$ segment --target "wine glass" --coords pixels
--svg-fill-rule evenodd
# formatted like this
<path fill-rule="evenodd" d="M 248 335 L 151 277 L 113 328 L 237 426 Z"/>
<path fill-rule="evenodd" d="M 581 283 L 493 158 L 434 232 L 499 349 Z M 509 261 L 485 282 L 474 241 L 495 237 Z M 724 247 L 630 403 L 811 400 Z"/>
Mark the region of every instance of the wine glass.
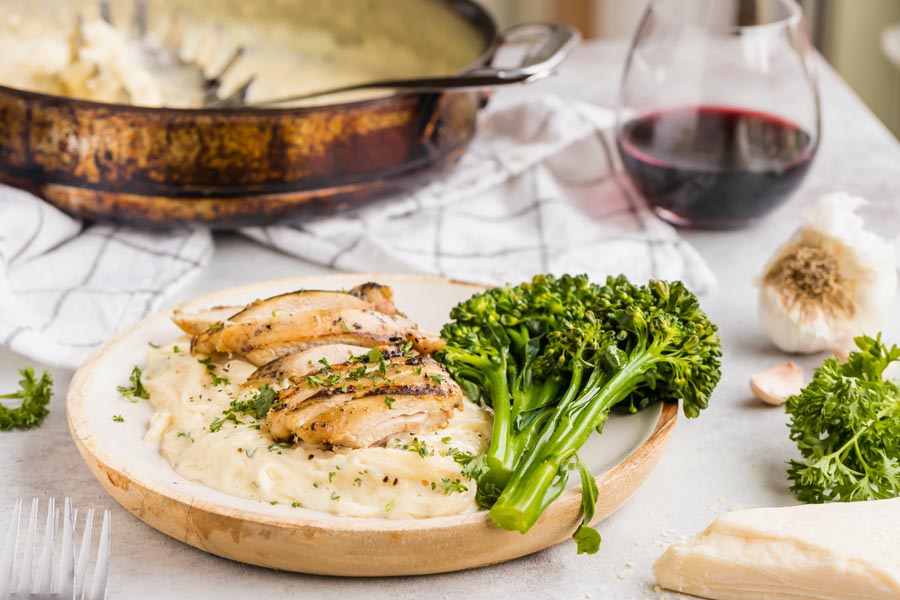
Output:
<path fill-rule="evenodd" d="M 803 180 L 817 151 L 820 135 L 820 105 L 811 45 L 804 29 L 801 8 L 792 0 L 653 0 L 647 8 L 630 49 L 620 91 L 616 138 L 623 165 L 632 182 L 659 217 L 679 226 L 713 229 L 737 228 L 752 223 L 781 205 Z"/>

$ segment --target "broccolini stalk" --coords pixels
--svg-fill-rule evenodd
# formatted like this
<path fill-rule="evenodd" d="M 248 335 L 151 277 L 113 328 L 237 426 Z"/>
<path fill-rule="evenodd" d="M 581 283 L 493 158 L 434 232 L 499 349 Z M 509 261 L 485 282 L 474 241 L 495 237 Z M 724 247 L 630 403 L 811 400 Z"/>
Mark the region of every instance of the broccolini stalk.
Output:
<path fill-rule="evenodd" d="M 589 527 L 597 494 L 596 482 L 576 454 L 594 430 L 600 432 L 613 406 L 627 401 L 634 412 L 660 400 L 682 399 L 685 415 L 695 417 L 705 406 L 720 376 L 719 361 L 721 354 L 717 331 L 699 307 L 696 298 L 680 283 L 651 282 L 646 286 L 634 286 L 623 277 L 609 278 L 604 286 L 590 284 L 585 276 L 537 276 L 529 283 L 486 291 L 458 305 L 450 314 L 454 320 L 441 330 L 448 347 L 437 355 L 471 398 L 494 408 L 493 436 L 487 454 L 468 460 L 463 472 L 478 482 L 478 502 L 491 508 L 491 518 L 502 527 L 526 532 L 544 510 L 565 488 L 569 472 L 578 466 L 582 481 L 584 519 L 575 536 L 580 552 L 595 552 L 601 537 Z"/>
<path fill-rule="evenodd" d="M 687 417 L 696 416 L 706 403 L 720 376 L 719 366 L 720 348 L 716 329 L 698 307 L 696 298 L 679 283 L 652 282 L 649 286 L 639 288 L 620 278 L 609 282 L 596 298 L 592 306 L 601 316 L 595 320 L 589 312 L 587 318 L 548 335 L 548 348 L 539 366 L 543 372 L 559 368 L 569 373 L 568 389 L 541 431 L 538 441 L 522 460 L 491 510 L 491 517 L 500 527 L 526 532 L 542 512 L 564 489 L 569 470 L 567 465 L 594 430 L 601 430 L 613 406 L 629 400 L 634 411 L 657 401 L 682 398 Z"/>
<path fill-rule="evenodd" d="M 469 470 L 478 473 L 479 502 L 484 506 L 490 506 L 511 475 L 519 459 L 533 443 L 540 428 L 547 419 L 546 407 L 556 404 L 560 382 L 552 379 L 535 380 L 532 366 L 543 350 L 546 333 L 556 328 L 563 319 L 578 319 L 584 312 L 583 298 L 590 288 L 586 277 L 565 277 L 537 276 L 532 282 L 513 287 L 497 288 L 476 295 L 454 308 L 450 316 L 455 320 L 443 327 L 442 336 L 448 342 L 446 349 L 437 355 L 470 398 L 493 408 L 494 416 L 491 443 L 485 456 Z"/>

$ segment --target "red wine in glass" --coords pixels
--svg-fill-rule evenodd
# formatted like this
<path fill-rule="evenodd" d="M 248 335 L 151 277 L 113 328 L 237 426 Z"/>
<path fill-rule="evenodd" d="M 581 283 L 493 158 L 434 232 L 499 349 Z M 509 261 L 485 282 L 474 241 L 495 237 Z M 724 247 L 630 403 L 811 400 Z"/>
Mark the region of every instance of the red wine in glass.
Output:
<path fill-rule="evenodd" d="M 767 214 L 785 200 L 804 178 L 815 152 L 815 137 L 796 124 L 775 115 L 743 109 L 720 106 L 690 106 L 662 110 L 641 115 L 622 124 L 617 141 L 624 168 L 637 188 L 657 212 L 667 220 L 683 226 L 710 228 L 730 228 L 743 226 Z"/>

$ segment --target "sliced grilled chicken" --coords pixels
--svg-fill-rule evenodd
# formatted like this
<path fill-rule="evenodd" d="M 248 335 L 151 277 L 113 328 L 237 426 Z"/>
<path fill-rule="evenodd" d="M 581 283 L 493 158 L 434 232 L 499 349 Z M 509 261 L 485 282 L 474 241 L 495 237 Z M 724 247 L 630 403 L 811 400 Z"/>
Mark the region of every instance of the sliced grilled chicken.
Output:
<path fill-rule="evenodd" d="M 258 387 L 266 383 L 273 383 L 279 381 L 294 381 L 306 375 L 322 370 L 323 366 L 322 360 L 331 365 L 339 365 L 347 363 L 350 359 L 368 352 L 370 348 L 345 344 L 328 344 L 311 348 L 290 354 L 272 361 L 260 367 L 247 378 L 246 385 Z"/>
<path fill-rule="evenodd" d="M 186 313 L 178 310 L 174 311 L 172 319 L 177 326 L 190 335 L 198 335 L 209 329 L 214 324 L 223 322 L 233 315 L 243 310 L 246 307 L 240 306 L 220 306 L 192 313 Z"/>
<path fill-rule="evenodd" d="M 352 288 L 349 293 L 370 303 L 374 309 L 387 314 L 405 316 L 402 312 L 398 311 L 393 301 L 393 292 L 391 288 L 374 282 L 368 282 Z"/>
<path fill-rule="evenodd" d="M 231 316 L 228 321 L 232 323 L 245 323 L 268 320 L 275 316 L 289 317 L 298 313 L 311 310 L 348 308 L 364 310 L 374 310 L 374 305 L 368 301 L 351 293 L 336 291 L 299 290 L 256 301 L 248 305 L 241 311 Z"/>
<path fill-rule="evenodd" d="M 363 448 L 382 443 L 388 437 L 401 433 L 422 433 L 436 430 L 446 425 L 454 409 L 462 409 L 462 392 L 439 363 L 429 358 L 397 356 L 383 363 L 350 363 L 301 377 L 293 387 L 283 390 L 279 395 L 280 404 L 273 406 L 266 418 L 270 434 L 277 441 L 301 440 L 324 446 L 344 446 L 352 448 Z"/>
<path fill-rule="evenodd" d="M 282 311 L 290 313 L 314 309 L 347 307 L 348 308 L 371 309 L 388 314 L 405 316 L 397 310 L 392 300 L 393 294 L 391 288 L 373 282 L 369 282 L 355 287 L 348 292 L 309 290 L 301 290 L 275 296 L 265 300 L 257 300 L 249 305 L 219 306 L 193 313 L 187 313 L 176 310 L 172 319 L 182 330 L 191 335 L 199 335 L 214 325 L 223 323 L 227 321 L 246 322 Z"/>
<path fill-rule="evenodd" d="M 404 317 L 389 315 L 372 310 L 342 308 L 333 309 L 307 310 L 295 313 L 277 313 L 246 322 L 228 322 L 212 328 L 194 338 L 191 350 L 205 354 L 221 352 L 241 355 L 254 365 L 261 366 L 285 355 L 317 346 L 337 343 L 369 347 L 410 341 L 417 350 L 423 353 L 429 353 L 442 345 L 441 341 L 419 331 L 414 323 Z"/>

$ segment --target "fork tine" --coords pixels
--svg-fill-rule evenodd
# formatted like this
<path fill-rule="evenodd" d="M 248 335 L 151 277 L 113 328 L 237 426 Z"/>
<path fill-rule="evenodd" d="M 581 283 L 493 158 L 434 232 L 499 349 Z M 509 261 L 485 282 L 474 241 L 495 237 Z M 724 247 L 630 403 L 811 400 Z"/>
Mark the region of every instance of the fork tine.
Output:
<path fill-rule="evenodd" d="M 112 24 L 111 9 L 109 0 L 100 0 L 99 5 L 99 12 L 100 18 L 108 24 Z"/>
<path fill-rule="evenodd" d="M 77 558 L 77 563 L 75 571 L 74 588 L 75 598 L 82 598 L 85 585 L 85 579 L 90 549 L 94 509 L 90 507 L 87 511 L 84 528 L 81 546 Z"/>
<path fill-rule="evenodd" d="M 74 530 L 71 498 L 66 497 L 64 504 L 61 553 L 55 589 L 59 596 L 68 600 L 72 599 L 74 592 L 74 543 L 73 538 Z"/>
<path fill-rule="evenodd" d="M 43 544 L 41 551 L 40 557 L 36 566 L 37 570 L 37 574 L 32 586 L 32 592 L 41 595 L 46 595 L 50 593 L 51 577 L 51 569 L 55 538 L 55 533 L 57 521 L 57 514 L 55 498 L 51 497 L 48 502 L 47 513 Z"/>
<path fill-rule="evenodd" d="M 143 40 L 147 37 L 148 27 L 148 21 L 147 4 L 146 0 L 135 0 L 133 7 L 133 20 L 132 25 L 139 39 Z"/>
<path fill-rule="evenodd" d="M 209 99 L 207 106 L 217 108 L 237 108 L 245 105 L 248 92 L 255 79 L 255 76 L 251 76 L 239 87 L 228 95 L 219 99 Z"/>
<path fill-rule="evenodd" d="M 38 498 L 33 498 L 26 537 L 23 556 L 23 560 L 19 577 L 18 594 L 23 595 L 28 593 L 31 580 L 34 554 L 34 544 L 36 533 L 37 512 L 39 507 Z"/>
<path fill-rule="evenodd" d="M 22 501 L 20 498 L 14 506 L 9 528 L 0 559 L 0 597 L 10 592 L 12 588 L 12 571 L 14 564 L 16 553 L 18 534 L 22 505 Z"/>
<path fill-rule="evenodd" d="M 97 554 L 97 558 L 91 587 L 90 600 L 103 600 L 105 596 L 107 584 L 108 566 L 108 562 L 110 550 L 110 511 L 105 509 L 104 513 L 100 535 L 100 540 Z"/>

